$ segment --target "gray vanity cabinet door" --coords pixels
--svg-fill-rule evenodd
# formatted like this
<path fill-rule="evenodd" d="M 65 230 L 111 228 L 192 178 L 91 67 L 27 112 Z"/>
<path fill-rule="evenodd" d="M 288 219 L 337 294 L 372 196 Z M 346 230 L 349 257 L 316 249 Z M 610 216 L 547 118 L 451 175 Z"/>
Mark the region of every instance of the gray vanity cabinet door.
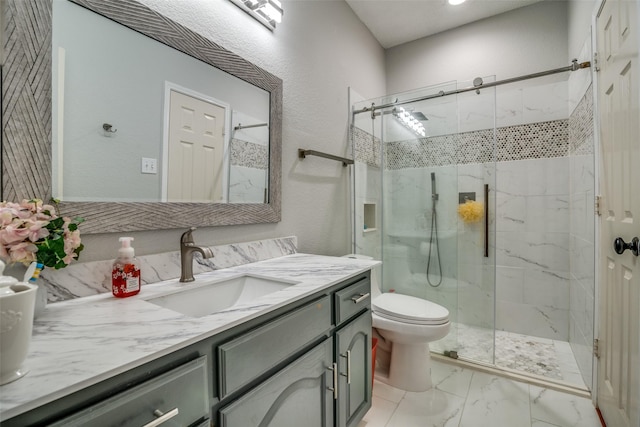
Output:
<path fill-rule="evenodd" d="M 333 341 L 329 338 L 268 379 L 235 401 L 220 410 L 220 427 L 333 427 L 334 404 L 332 388 L 334 375 L 328 368 L 332 367 L 333 357 Z"/>
<path fill-rule="evenodd" d="M 367 310 L 345 326 L 336 332 L 336 347 L 339 376 L 339 395 L 337 405 L 337 427 L 356 426 L 371 406 L 372 382 L 371 355 L 371 335 L 372 327 L 371 312 Z"/>

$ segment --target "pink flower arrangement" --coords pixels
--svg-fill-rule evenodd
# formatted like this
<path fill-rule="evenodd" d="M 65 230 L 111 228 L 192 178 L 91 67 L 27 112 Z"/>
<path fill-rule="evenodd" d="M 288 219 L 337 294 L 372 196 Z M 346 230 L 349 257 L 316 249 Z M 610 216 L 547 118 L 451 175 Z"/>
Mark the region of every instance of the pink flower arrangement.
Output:
<path fill-rule="evenodd" d="M 57 200 L 52 200 L 54 205 L 43 204 L 42 200 L 34 199 L 30 200 L 23 200 L 19 203 L 5 202 L 0 202 L 0 256 L 6 263 L 13 263 L 20 262 L 26 264 L 36 261 L 46 266 L 58 269 L 63 268 L 70 264 L 73 259 L 77 259 L 84 246 L 81 242 L 78 225 L 84 221 L 82 218 L 75 218 L 61 217 L 57 211 Z"/>

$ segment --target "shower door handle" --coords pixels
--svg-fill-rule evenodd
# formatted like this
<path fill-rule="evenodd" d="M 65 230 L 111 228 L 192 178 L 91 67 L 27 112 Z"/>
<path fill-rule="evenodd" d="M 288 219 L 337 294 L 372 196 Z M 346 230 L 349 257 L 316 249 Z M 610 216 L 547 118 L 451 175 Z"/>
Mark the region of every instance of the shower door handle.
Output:
<path fill-rule="evenodd" d="M 489 184 L 484 184 L 484 257 L 489 257 Z"/>
<path fill-rule="evenodd" d="M 636 257 L 640 254 L 640 241 L 638 237 L 634 237 L 631 241 L 632 242 L 626 243 L 620 236 L 614 240 L 614 249 L 617 254 L 624 254 L 622 253 L 629 248 Z"/>

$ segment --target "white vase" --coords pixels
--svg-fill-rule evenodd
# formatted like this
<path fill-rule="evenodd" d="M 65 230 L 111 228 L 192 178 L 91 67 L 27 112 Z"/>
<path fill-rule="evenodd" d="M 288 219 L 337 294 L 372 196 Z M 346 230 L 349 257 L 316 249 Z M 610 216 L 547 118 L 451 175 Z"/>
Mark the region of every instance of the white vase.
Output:
<path fill-rule="evenodd" d="M 37 286 L 37 290 L 35 298 L 34 319 L 38 318 L 45 311 L 47 303 L 48 295 L 46 287 L 39 279 L 34 283 L 30 283 Z M 28 267 L 21 263 L 14 263 L 16 264 L 7 265 L 4 270 L 4 275 L 15 277 L 19 282 L 23 282 Z"/>
<path fill-rule="evenodd" d="M 24 283 L 18 283 L 9 286 L 12 292 L 0 295 L 0 385 L 14 381 L 25 375 L 29 371 L 22 365 L 27 355 L 31 339 L 33 322 L 33 312 L 37 290 L 36 286 Z"/>

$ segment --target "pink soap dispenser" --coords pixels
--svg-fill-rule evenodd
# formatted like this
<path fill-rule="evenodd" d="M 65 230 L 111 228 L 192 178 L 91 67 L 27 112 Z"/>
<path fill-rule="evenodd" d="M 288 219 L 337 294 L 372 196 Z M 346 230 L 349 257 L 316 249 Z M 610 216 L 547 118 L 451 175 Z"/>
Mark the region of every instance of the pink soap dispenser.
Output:
<path fill-rule="evenodd" d="M 122 298 L 137 295 L 140 291 L 140 269 L 138 261 L 135 257 L 135 253 L 131 243 L 134 239 L 133 237 L 122 237 L 118 240 L 121 242 L 121 247 L 118 252 L 118 258 L 114 261 L 112 271 L 112 292 L 115 297 Z"/>

